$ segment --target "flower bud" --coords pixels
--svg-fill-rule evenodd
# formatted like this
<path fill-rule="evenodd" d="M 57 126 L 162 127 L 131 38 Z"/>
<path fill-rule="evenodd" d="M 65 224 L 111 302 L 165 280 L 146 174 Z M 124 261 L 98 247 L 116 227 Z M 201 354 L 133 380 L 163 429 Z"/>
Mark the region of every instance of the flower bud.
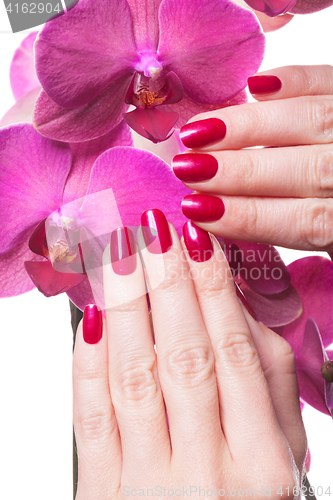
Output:
<path fill-rule="evenodd" d="M 331 360 L 329 360 L 322 364 L 321 368 L 321 372 L 324 379 L 329 382 L 333 382 L 333 361 Z"/>

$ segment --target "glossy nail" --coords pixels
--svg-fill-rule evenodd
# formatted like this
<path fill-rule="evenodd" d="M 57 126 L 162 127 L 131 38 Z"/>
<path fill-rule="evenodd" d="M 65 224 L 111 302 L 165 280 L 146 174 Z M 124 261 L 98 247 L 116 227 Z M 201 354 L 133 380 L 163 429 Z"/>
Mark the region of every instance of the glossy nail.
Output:
<path fill-rule="evenodd" d="M 198 262 L 204 262 L 210 259 L 213 255 L 214 251 L 212 242 L 209 233 L 200 228 L 196 226 L 190 221 L 189 221 L 183 225 L 183 231 L 184 241 L 190 257 L 193 261 Z"/>
<path fill-rule="evenodd" d="M 218 163 L 215 157 L 209 154 L 185 154 L 177 155 L 172 159 L 172 165 L 173 171 L 177 178 L 178 178 L 184 182 L 199 182 L 208 180 L 214 177 L 218 170 Z"/>
<path fill-rule="evenodd" d="M 253 76 L 248 78 L 248 83 L 249 91 L 253 94 L 269 94 L 278 92 L 282 88 L 282 84 L 281 80 L 277 77 L 273 75 L 259 75 L 257 76 Z"/>
<path fill-rule="evenodd" d="M 101 340 L 103 332 L 103 324 L 102 313 L 97 305 L 87 305 L 84 310 L 83 321 L 83 337 L 85 342 L 89 344 L 96 344 Z"/>
<path fill-rule="evenodd" d="M 172 240 L 168 222 L 162 211 L 158 209 L 151 209 L 142 213 L 141 220 L 142 232 L 145 244 L 150 253 L 159 254 L 167 252 L 172 245 Z"/>
<path fill-rule="evenodd" d="M 134 272 L 136 268 L 136 246 L 134 236 L 131 230 L 126 227 L 121 227 L 111 232 L 111 237 L 110 250 L 112 267 L 115 273 L 119 275 L 128 275 Z"/>
<path fill-rule="evenodd" d="M 181 128 L 180 133 L 180 138 L 185 147 L 190 148 L 198 148 L 210 145 L 217 142 L 221 140 L 225 137 L 226 133 L 226 127 L 225 123 L 221 120 L 216 118 L 210 118 L 208 119 L 202 120 L 194 122 L 187 124 Z"/>
<path fill-rule="evenodd" d="M 199 222 L 211 222 L 219 220 L 223 216 L 225 209 L 223 201 L 219 198 L 215 196 L 199 194 L 192 194 L 184 197 L 181 207 L 184 215 L 190 219 Z"/>

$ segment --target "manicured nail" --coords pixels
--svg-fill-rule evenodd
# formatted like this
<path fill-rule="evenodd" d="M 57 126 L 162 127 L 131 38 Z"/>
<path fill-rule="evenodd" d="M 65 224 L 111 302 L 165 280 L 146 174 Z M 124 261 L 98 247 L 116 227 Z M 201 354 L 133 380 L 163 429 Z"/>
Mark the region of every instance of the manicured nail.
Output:
<path fill-rule="evenodd" d="M 190 148 L 197 148 L 206 146 L 212 144 L 221 140 L 225 137 L 226 133 L 226 127 L 225 123 L 221 120 L 216 118 L 210 118 L 208 119 L 202 120 L 194 122 L 187 124 L 181 128 L 180 133 L 180 138 L 185 147 Z"/>
<path fill-rule="evenodd" d="M 161 210 L 157 209 L 153 209 L 143 212 L 141 218 L 142 233 L 146 246 L 151 254 L 159 254 L 167 252 L 172 245 L 172 239 L 167 219 Z"/>
<path fill-rule="evenodd" d="M 103 332 L 103 326 L 102 313 L 97 305 L 87 305 L 84 310 L 83 321 L 83 337 L 85 342 L 89 344 L 96 344 L 101 340 Z"/>
<path fill-rule="evenodd" d="M 183 231 L 184 241 L 190 257 L 193 261 L 198 262 L 204 262 L 210 259 L 213 255 L 214 251 L 212 242 L 209 233 L 200 228 L 196 226 L 190 221 L 189 221 L 183 225 Z"/>
<path fill-rule="evenodd" d="M 185 154 L 177 155 L 173 158 L 172 163 L 173 171 L 177 178 L 185 182 L 197 182 L 209 180 L 216 175 L 218 168 L 218 163 L 215 157 L 209 154 L 196 154 Z"/>
<path fill-rule="evenodd" d="M 219 220 L 223 216 L 225 209 L 223 201 L 219 198 L 215 196 L 199 194 L 192 194 L 184 197 L 181 207 L 184 215 L 190 219 L 199 222 L 211 222 Z"/>
<path fill-rule="evenodd" d="M 269 94 L 277 92 L 281 89 L 282 85 L 281 80 L 277 77 L 273 75 L 259 75 L 257 76 L 253 76 L 248 78 L 248 83 L 249 91 L 253 94 Z"/>
<path fill-rule="evenodd" d="M 112 267 L 115 273 L 119 275 L 128 275 L 134 272 L 136 268 L 136 246 L 134 236 L 130 229 L 126 227 L 122 227 L 115 230 L 111 233 L 111 239 L 110 250 Z"/>

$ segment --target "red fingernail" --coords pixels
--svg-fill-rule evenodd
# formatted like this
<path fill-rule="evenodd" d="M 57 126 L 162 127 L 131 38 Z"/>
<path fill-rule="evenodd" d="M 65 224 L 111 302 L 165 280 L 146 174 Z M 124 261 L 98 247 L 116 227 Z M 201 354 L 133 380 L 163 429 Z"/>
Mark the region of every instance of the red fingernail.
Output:
<path fill-rule="evenodd" d="M 216 175 L 218 168 L 218 163 L 215 157 L 209 154 L 196 154 L 183 154 L 175 156 L 172 161 L 172 168 L 176 177 L 185 182 L 198 182 L 208 180 L 212 178 Z"/>
<path fill-rule="evenodd" d="M 215 196 L 199 194 L 192 194 L 184 197 L 181 207 L 184 215 L 190 219 L 199 222 L 210 222 L 219 220 L 223 215 L 225 211 L 225 208 L 222 200 Z"/>
<path fill-rule="evenodd" d="M 277 77 L 273 75 L 260 75 L 258 76 L 253 76 L 248 78 L 248 83 L 249 91 L 253 94 L 268 94 L 277 92 L 281 89 L 282 85 L 281 80 Z"/>
<path fill-rule="evenodd" d="M 144 211 L 141 217 L 142 234 L 146 245 L 150 253 L 159 254 L 167 252 L 172 245 L 172 239 L 167 219 L 161 210 L 155 209 Z"/>
<path fill-rule="evenodd" d="M 191 259 L 196 262 L 204 262 L 210 259 L 213 255 L 213 246 L 212 242 L 208 233 L 202 229 L 196 226 L 190 221 L 185 223 L 183 227 L 183 231 L 184 241 L 189 254 Z"/>
<path fill-rule="evenodd" d="M 96 344 L 101 340 L 103 332 L 103 326 L 102 313 L 97 305 L 87 305 L 84 310 L 83 321 L 83 337 L 85 342 L 89 344 Z"/>
<path fill-rule="evenodd" d="M 136 268 L 136 246 L 134 236 L 130 229 L 126 227 L 122 227 L 115 230 L 111 233 L 111 239 L 110 250 L 112 267 L 115 273 L 119 275 L 128 275 L 134 272 Z"/>
<path fill-rule="evenodd" d="M 226 133 L 226 127 L 225 123 L 221 120 L 216 118 L 208 118 L 210 119 L 202 120 L 198 121 L 187 124 L 180 129 L 180 138 L 185 147 L 190 148 L 197 148 L 206 146 L 212 144 L 221 140 L 225 137 Z"/>

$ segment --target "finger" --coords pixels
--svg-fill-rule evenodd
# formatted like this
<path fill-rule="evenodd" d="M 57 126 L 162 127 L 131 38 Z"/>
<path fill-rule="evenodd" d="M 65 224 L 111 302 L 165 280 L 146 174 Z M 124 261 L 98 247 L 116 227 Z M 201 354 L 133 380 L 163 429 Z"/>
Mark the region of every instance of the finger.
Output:
<path fill-rule="evenodd" d="M 109 360 L 109 378 L 111 395 L 120 432 L 123 457 L 123 476 L 142 479 L 150 476 L 152 468 L 164 470 L 170 459 L 170 444 L 164 405 L 157 374 L 156 359 L 150 326 L 146 295 L 146 290 L 142 267 L 136 248 L 133 234 L 128 228 L 119 228 L 111 234 L 111 262 L 110 260 L 110 247 L 104 253 L 104 286 L 106 309 L 106 325 L 108 338 Z"/>
<path fill-rule="evenodd" d="M 275 245 L 302 250 L 319 251 L 333 251 L 333 199 L 301 199 L 225 196 L 221 197 L 198 194 L 193 194 L 185 197 L 182 203 L 182 209 L 185 216 L 192 220 L 200 227 L 222 237 Z"/>
<path fill-rule="evenodd" d="M 229 107 L 214 111 L 201 114 L 191 119 L 189 123 L 182 127 L 180 131 L 180 137 L 184 145 L 189 148 L 202 148 L 206 151 L 211 151 L 231 149 L 239 149 L 256 146 L 286 146 L 320 144 L 327 144 L 333 142 L 333 96 L 304 96 L 300 97 L 255 103 L 250 103 Z"/>
<path fill-rule="evenodd" d="M 295 355 L 289 343 L 279 335 L 267 328 L 264 324 L 256 322 L 243 307 L 243 311 L 249 325 L 251 332 L 261 363 L 268 385 L 270 393 L 279 424 L 288 441 L 298 468 L 302 472 L 307 449 L 307 440 L 301 413 L 298 384 L 296 372 L 296 366 Z"/>
<path fill-rule="evenodd" d="M 92 344 L 85 341 L 82 334 L 82 321 L 77 332 L 73 360 L 73 393 L 74 405 L 73 410 L 74 426 L 78 455 L 78 484 L 77 499 L 96 498 L 113 498 L 118 490 L 121 476 L 121 453 L 118 429 L 110 395 L 108 377 L 107 341 L 104 333 L 100 342 Z M 85 337 L 90 343 L 98 340 L 102 320 L 101 313 L 96 312 L 96 306 L 87 306 L 85 313 Z M 87 317 L 91 319 L 87 325 Z"/>
<path fill-rule="evenodd" d="M 333 95 L 333 67 L 329 65 L 305 66 L 295 65 L 293 66 L 287 66 L 261 72 L 253 76 L 248 79 L 248 85 L 250 91 L 258 101 L 277 99 L 282 99 L 301 96 L 322 95 Z"/>
<path fill-rule="evenodd" d="M 214 358 L 210 342 L 200 312 L 185 256 L 175 230 L 166 220 L 157 215 L 161 211 L 153 210 L 143 215 L 142 222 L 143 229 L 147 224 L 147 218 L 152 221 L 150 225 L 157 228 L 158 235 L 169 240 L 169 247 L 162 253 L 152 253 L 150 244 L 141 251 L 146 266 L 149 295 L 151 304 L 158 361 L 159 377 L 167 410 L 172 447 L 173 460 L 182 464 L 186 461 L 188 467 L 194 466 L 199 453 L 203 460 L 219 456 L 223 436 L 220 423 L 216 380 L 214 370 Z"/>
<path fill-rule="evenodd" d="M 268 387 L 250 331 L 239 301 L 237 298 L 231 273 L 221 247 L 213 237 L 214 255 L 210 260 L 199 262 L 193 260 L 193 251 L 203 246 L 207 234 L 190 222 L 184 226 L 184 240 L 198 300 L 204 321 L 212 343 L 215 357 L 215 367 L 218 384 L 222 427 L 233 459 L 240 459 L 245 456 L 250 460 L 263 448 L 268 455 L 276 452 L 275 438 L 279 443 L 282 433 L 276 418 Z"/>
<path fill-rule="evenodd" d="M 197 191 L 215 194 L 250 196 L 297 197 L 333 197 L 333 150 L 331 145 L 317 145 L 282 148 L 247 149 L 236 151 L 217 151 L 211 154 L 187 153 L 175 156 L 172 165 L 175 175 L 189 187 Z"/>

